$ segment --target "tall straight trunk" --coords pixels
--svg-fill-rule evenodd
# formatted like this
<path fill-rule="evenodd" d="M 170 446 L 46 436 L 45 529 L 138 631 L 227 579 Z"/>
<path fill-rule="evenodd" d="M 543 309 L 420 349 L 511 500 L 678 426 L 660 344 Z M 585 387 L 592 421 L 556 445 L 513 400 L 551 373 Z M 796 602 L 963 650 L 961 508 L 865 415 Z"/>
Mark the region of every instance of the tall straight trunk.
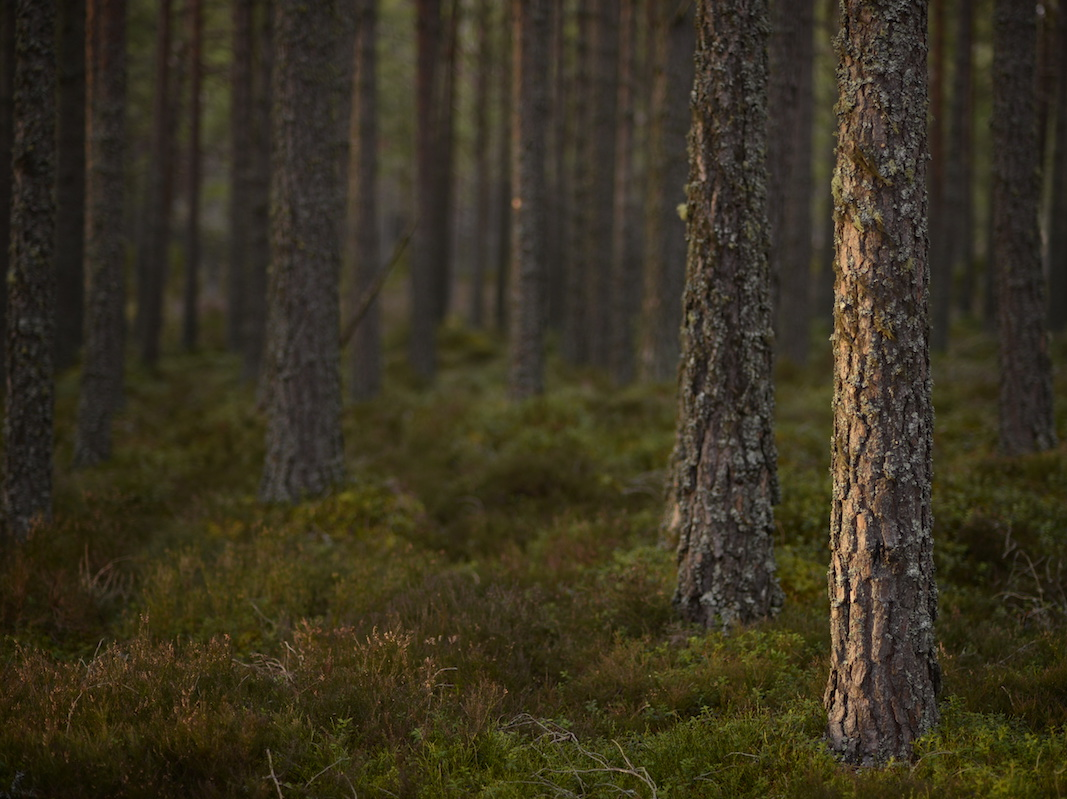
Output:
<path fill-rule="evenodd" d="M 377 219 L 378 215 L 378 125 L 377 100 L 377 34 L 378 0 L 359 0 L 356 10 L 357 16 L 355 51 L 355 70 L 350 183 L 352 218 L 349 228 L 352 238 L 350 250 L 354 264 L 354 278 L 352 282 L 353 311 L 372 288 L 382 269 Z M 381 304 L 375 299 L 367 310 L 354 335 L 351 357 L 351 388 L 353 400 L 360 401 L 371 399 L 380 392 L 382 380 Z"/>
<path fill-rule="evenodd" d="M 23 541 L 36 524 L 50 521 L 52 515 L 55 313 L 55 204 L 53 195 L 56 172 L 56 8 L 55 4 L 20 0 L 15 3 L 16 63 L 14 81 L 13 114 L 14 121 L 10 267 L 5 279 L 8 302 L 6 337 L 7 376 L 3 458 L 3 521 L 7 536 Z"/>
<path fill-rule="evenodd" d="M 199 334 L 198 306 L 199 302 L 201 153 L 201 114 L 203 13 L 201 0 L 189 0 L 188 10 L 190 27 L 190 99 L 188 173 L 188 211 L 186 235 L 186 254 L 182 336 L 184 348 L 192 352 L 197 346 Z"/>
<path fill-rule="evenodd" d="M 233 58 L 231 67 L 230 136 L 231 161 L 229 267 L 227 285 L 227 341 L 230 350 L 241 351 L 246 313 L 246 288 L 249 239 L 251 232 L 251 191 L 254 125 L 239 123 L 252 118 L 253 64 L 253 19 L 255 0 L 234 0 L 232 7 L 233 45 Z"/>
<path fill-rule="evenodd" d="M 489 115 L 490 91 L 490 80 L 493 68 L 493 54 L 491 44 L 491 9 L 490 0 L 477 0 L 474 21 L 477 31 L 477 46 L 473 110 L 474 150 L 475 237 L 471 261 L 471 303 L 469 316 L 471 325 L 476 328 L 484 327 L 485 320 L 485 289 L 487 266 L 489 262 L 489 228 L 491 187 L 489 136 L 490 132 Z"/>
<path fill-rule="evenodd" d="M 876 766 L 911 756 L 913 742 L 938 722 L 936 698 L 940 680 L 934 632 L 937 604 L 932 551 L 932 408 L 928 342 L 927 159 L 927 5 L 913 0 L 844 0 L 839 46 L 838 148 L 833 180 L 836 257 L 832 470 L 830 601 L 831 669 L 825 694 L 830 748 L 851 765 Z"/>
<path fill-rule="evenodd" d="M 650 103 L 646 195 L 644 286 L 642 315 L 641 374 L 645 379 L 659 381 L 673 379 L 677 373 L 679 353 L 679 334 L 686 259 L 685 222 L 678 210 L 685 209 L 687 172 L 686 140 L 691 116 L 688 98 L 693 84 L 694 29 L 691 4 L 684 4 L 674 9 L 650 2 L 658 30 L 653 41 L 654 76 Z"/>
<path fill-rule="evenodd" d="M 766 206 L 765 132 L 767 121 L 767 0 L 698 0 L 696 11 L 696 51 L 687 217 L 689 246 L 683 320 L 683 351 L 679 387 L 679 412 L 667 512 L 667 528 L 678 537 L 678 582 L 673 602 L 685 620 L 711 628 L 726 628 L 776 614 L 783 601 L 773 556 L 773 504 L 778 500 L 777 455 L 773 432 L 772 323 Z"/>
<path fill-rule="evenodd" d="M 567 71 L 566 56 L 567 24 L 565 0 L 550 0 L 550 22 L 549 71 L 550 79 L 546 165 L 547 194 L 552 200 L 548 205 L 546 253 L 547 266 L 546 313 L 549 330 L 561 331 L 563 327 L 565 300 L 565 228 L 569 207 L 565 176 L 567 147 L 566 130 Z"/>
<path fill-rule="evenodd" d="M 56 342 L 55 365 L 57 370 L 66 369 L 76 363 L 82 342 L 84 319 L 85 150 L 85 105 L 86 99 L 85 28 L 86 0 L 72 0 L 59 6 L 57 46 L 59 86 L 58 95 L 56 186 Z"/>
<path fill-rule="evenodd" d="M 124 170 L 126 150 L 126 0 L 87 0 L 87 145 L 85 271 L 87 276 L 85 346 L 74 449 L 74 465 L 89 466 L 110 458 L 112 446 L 112 419 L 123 403 L 125 312 Z"/>
<path fill-rule="evenodd" d="M 15 59 L 14 2 L 2 2 L 0 6 L 0 164 L 6 165 L 0 172 L 0 274 L 7 275 L 10 261 L 10 232 L 11 200 L 13 185 L 12 174 L 9 166 L 12 161 L 13 119 L 13 102 Z M 6 318 L 7 292 L 0 290 L 0 330 L 6 330 Z M 0 347 L 0 379 L 4 376 L 5 360 L 4 347 Z"/>
<path fill-rule="evenodd" d="M 1059 332 L 1067 328 L 1067 221 L 1067 137 L 1067 4 L 1061 4 L 1057 18 L 1059 49 L 1060 54 L 1056 88 L 1051 211 L 1051 222 L 1049 232 L 1049 325 L 1052 331 Z"/>
<path fill-rule="evenodd" d="M 772 22 L 769 85 L 768 169 L 769 177 L 768 199 L 771 234 L 771 267 L 775 282 L 776 327 L 779 358 L 802 366 L 808 358 L 811 316 L 812 215 L 810 205 L 814 192 L 812 179 L 814 20 L 813 0 L 771 0 Z"/>
<path fill-rule="evenodd" d="M 634 164 L 635 104 L 634 100 L 636 20 L 635 0 L 619 0 L 617 123 L 615 130 L 615 161 L 613 171 L 613 189 L 609 312 L 611 337 L 609 345 L 609 360 L 615 384 L 625 385 L 633 381 L 635 372 L 634 332 L 635 304 L 638 300 L 639 272 L 640 264 L 631 247 L 632 227 Z"/>
<path fill-rule="evenodd" d="M 933 12 L 932 55 L 930 62 L 930 114 L 929 225 L 931 275 L 931 329 L 930 344 L 932 351 L 943 352 L 947 350 L 949 339 L 952 276 L 947 237 L 945 200 L 946 188 L 945 146 L 945 105 L 944 92 L 945 74 L 946 0 L 930 0 Z"/>
<path fill-rule="evenodd" d="M 959 277 L 959 290 L 956 294 L 956 308 L 967 315 L 974 313 L 975 271 L 973 173 L 973 58 L 972 53 L 973 31 L 973 0 L 959 0 L 957 7 L 954 75 L 949 114 L 949 144 L 947 148 L 945 199 L 945 233 L 947 241 L 947 255 L 953 277 Z"/>
<path fill-rule="evenodd" d="M 509 309 L 511 262 L 512 197 L 511 169 L 512 151 L 512 138 L 510 132 L 510 122 L 512 114 L 512 72 L 513 66 L 512 49 L 515 45 L 510 36 L 511 27 L 504 24 L 502 34 L 503 43 L 498 61 L 501 65 L 499 76 L 500 115 L 499 120 L 498 148 L 496 153 L 498 181 L 497 190 L 497 249 L 493 260 L 495 275 L 494 310 L 494 324 L 496 329 L 502 332 L 507 330 L 509 319 Z"/>
<path fill-rule="evenodd" d="M 544 387 L 544 340 L 546 325 L 546 247 L 548 194 L 545 174 L 548 126 L 548 83 L 550 20 L 549 0 L 511 0 L 513 31 L 512 153 L 512 270 L 511 290 L 509 395 L 519 400 L 542 394 Z"/>
<path fill-rule="evenodd" d="M 254 59 L 250 118 L 254 121 L 251 145 L 251 162 L 249 167 L 250 225 L 244 283 L 246 296 L 242 303 L 244 314 L 241 336 L 243 359 L 243 374 L 247 380 L 259 379 L 260 396 L 264 394 L 263 364 L 267 347 L 267 281 L 270 258 L 270 189 L 272 178 L 272 123 L 271 118 L 274 52 L 273 35 L 273 0 L 262 0 L 256 3 L 257 16 L 253 22 L 257 51 Z"/>
<path fill-rule="evenodd" d="M 1056 444 L 1051 363 L 1045 321 L 1046 304 L 1039 235 L 1040 167 L 1034 102 L 1036 15 L 1033 6 L 1008 0 L 996 0 L 994 26 L 994 103 L 993 116 L 994 182 L 994 251 L 1000 362 L 1000 448 L 1007 456 L 1050 449 Z"/>
<path fill-rule="evenodd" d="M 339 341 L 339 288 L 345 189 L 344 160 L 348 119 L 351 67 L 350 42 L 351 30 L 342 1 L 307 4 L 300 0 L 280 0 L 275 13 L 277 61 L 274 77 L 274 158 L 271 218 L 271 261 L 268 296 L 271 333 L 268 370 L 266 456 L 259 497 L 267 502 L 293 502 L 324 492 L 343 479 L 344 467 L 341 422 L 341 393 Z"/>

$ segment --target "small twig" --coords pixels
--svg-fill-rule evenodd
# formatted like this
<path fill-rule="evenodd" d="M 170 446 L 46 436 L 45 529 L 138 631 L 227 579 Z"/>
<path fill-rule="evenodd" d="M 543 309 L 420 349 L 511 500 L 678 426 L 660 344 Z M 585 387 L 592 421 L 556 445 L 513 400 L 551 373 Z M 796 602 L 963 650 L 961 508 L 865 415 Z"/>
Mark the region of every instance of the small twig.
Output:
<path fill-rule="evenodd" d="M 414 234 L 418 223 L 416 219 L 403 237 L 397 241 L 390 259 L 378 274 L 360 299 L 355 312 L 353 316 L 345 326 L 339 340 L 340 347 L 344 348 L 355 333 L 358 327 L 380 292 L 384 285 L 386 278 L 399 261 Z"/>
<path fill-rule="evenodd" d="M 284 799 L 280 784 L 274 770 L 271 752 L 269 748 L 265 750 L 268 758 L 269 767 L 270 771 L 269 775 L 275 786 L 279 799 Z"/>

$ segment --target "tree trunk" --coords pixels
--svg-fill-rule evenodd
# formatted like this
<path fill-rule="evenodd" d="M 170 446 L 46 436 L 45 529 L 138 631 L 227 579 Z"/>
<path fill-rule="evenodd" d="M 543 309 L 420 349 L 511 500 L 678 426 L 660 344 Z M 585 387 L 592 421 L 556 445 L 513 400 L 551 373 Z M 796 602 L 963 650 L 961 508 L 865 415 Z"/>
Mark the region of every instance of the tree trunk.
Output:
<path fill-rule="evenodd" d="M 771 0 L 772 20 L 768 100 L 770 111 L 768 132 L 768 199 L 771 240 L 771 269 L 775 285 L 776 326 L 779 357 L 797 365 L 806 364 L 810 340 L 812 235 L 811 199 L 814 195 L 812 168 L 814 21 L 813 0 Z"/>
<path fill-rule="evenodd" d="M 0 172 L 0 274 L 7 275 L 10 261 L 10 225 L 13 182 L 10 166 L 12 162 L 13 116 L 13 100 L 15 61 L 14 2 L 2 2 L 0 6 L 0 164 L 6 165 Z M 0 290 L 0 331 L 6 330 L 7 291 Z M 0 347 L 0 385 L 4 382 L 6 356 L 4 352 L 5 347 Z"/>
<path fill-rule="evenodd" d="M 352 74 L 338 60 L 351 33 L 340 2 L 305 3 L 301 0 L 283 0 L 277 4 L 275 17 L 276 55 L 273 125 L 274 153 L 271 220 L 271 263 L 268 295 L 271 332 L 265 468 L 259 494 L 267 502 L 294 502 L 326 491 L 340 481 L 344 475 L 339 350 L 339 285 L 345 193 L 341 143 L 349 127 L 345 95 L 351 88 L 344 78 Z"/>
<path fill-rule="evenodd" d="M 930 61 L 930 164 L 928 176 L 929 184 L 929 231 L 931 275 L 931 305 L 930 310 L 931 322 L 930 345 L 933 351 L 946 352 L 949 341 L 952 275 L 947 236 L 945 200 L 946 188 L 945 146 L 945 102 L 944 98 L 945 66 L 945 0 L 931 0 L 933 14 L 932 41 L 932 57 Z"/>
<path fill-rule="evenodd" d="M 996 272 L 997 319 L 1000 342 L 1000 449 L 1009 456 L 1051 449 L 1056 444 L 1051 364 L 1045 320 L 1046 307 L 1039 235 L 1040 168 L 1034 102 L 1036 16 L 1034 6 L 1009 0 L 996 0 L 994 27 L 994 105 L 993 116 L 994 182 L 994 256 Z"/>
<path fill-rule="evenodd" d="M 509 318 L 509 289 L 510 273 L 512 212 L 511 201 L 512 197 L 511 182 L 512 140 L 510 129 L 512 110 L 512 72 L 513 66 L 511 32 L 511 27 L 504 23 L 501 35 L 503 43 L 500 56 L 499 84 L 500 108 L 498 147 L 496 154 L 498 179 L 497 192 L 497 250 L 493 260 L 495 271 L 494 322 L 497 331 L 503 332 L 507 330 Z M 505 16 L 508 9 L 504 6 Z"/>
<path fill-rule="evenodd" d="M 85 0 L 73 0 L 59 5 L 57 49 L 59 77 L 57 129 L 56 198 L 56 344 L 55 365 L 58 372 L 76 364 L 82 342 L 84 319 L 85 152 L 86 110 L 85 18 L 86 12 Z"/>
<path fill-rule="evenodd" d="M 831 466 L 833 482 L 830 537 L 831 670 L 825 695 L 830 747 L 850 764 L 872 766 L 910 757 L 913 741 L 938 723 L 936 696 L 940 679 L 933 625 L 937 602 L 931 537 L 932 411 L 928 340 L 927 185 L 926 5 L 912 0 L 845 0 L 838 49 L 840 59 L 837 166 L 833 179 L 836 253 L 834 423 Z"/>
<path fill-rule="evenodd" d="M 546 246 L 548 197 L 545 172 L 548 128 L 548 51 L 550 31 L 549 0 L 512 0 L 513 43 L 512 158 L 512 256 L 511 307 L 509 391 L 512 398 L 519 400 L 542 394 L 544 387 L 544 339 L 546 323 Z"/>
<path fill-rule="evenodd" d="M 969 315 L 974 313 L 975 275 L 973 176 L 973 61 L 972 52 L 973 30 L 973 0 L 959 0 L 953 85 L 949 115 L 949 140 L 946 163 L 945 212 L 947 251 L 951 274 L 960 278 L 956 306 L 959 311 Z"/>
<path fill-rule="evenodd" d="M 377 37 L 378 0 L 361 0 L 358 4 L 355 51 L 355 100 L 353 111 L 351 172 L 350 181 L 352 221 L 349 227 L 352 236 L 351 251 L 354 264 L 354 278 L 352 282 L 352 305 L 354 310 L 377 280 L 382 269 L 378 228 L 378 174 L 377 57 L 376 53 Z M 351 354 L 352 398 L 357 401 L 369 400 L 380 392 L 382 381 L 381 303 L 374 299 L 355 332 Z"/>
<path fill-rule="evenodd" d="M 167 277 L 172 193 L 173 121 L 171 117 L 171 84 L 170 65 L 172 0 L 160 0 L 156 34 L 155 72 L 152 137 L 143 238 L 138 258 L 138 296 L 136 326 L 140 348 L 140 360 L 150 368 L 158 364 L 164 315 L 163 298 Z"/>
<path fill-rule="evenodd" d="M 475 237 L 472 256 L 470 323 L 474 328 L 482 328 L 485 323 L 485 287 L 487 266 L 490 254 L 489 242 L 491 182 L 490 169 L 489 126 L 490 80 L 493 68 L 491 41 L 491 8 L 489 0 L 478 0 L 474 20 L 477 31 L 477 47 L 474 96 L 474 149 Z"/>
<path fill-rule="evenodd" d="M 783 603 L 773 556 L 773 504 L 778 500 L 777 455 L 773 433 L 772 332 L 765 183 L 765 153 L 767 57 L 767 0 L 698 0 L 696 14 L 696 79 L 694 85 L 687 215 L 689 248 L 684 303 L 678 422 L 667 516 L 668 529 L 678 536 L 678 581 L 674 602 L 684 619 L 710 628 L 727 628 L 775 614 Z"/>
<path fill-rule="evenodd" d="M 8 299 L 6 339 L 7 387 L 4 432 L 3 512 L 7 535 L 23 541 L 37 524 L 50 522 L 52 510 L 55 314 L 56 279 L 54 257 L 56 229 L 53 191 L 56 172 L 56 5 L 29 0 L 15 2 L 16 61 L 14 83 L 13 186 L 11 216 L 11 261 L 5 282 Z"/>
<path fill-rule="evenodd" d="M 1067 328 L 1067 3 L 1061 3 L 1057 17 L 1060 59 L 1059 59 L 1056 92 L 1051 212 L 1051 222 L 1049 232 L 1049 325 L 1052 331 L 1060 332 Z"/>
<path fill-rule="evenodd" d="M 641 373 L 645 379 L 659 381 L 674 379 L 677 375 L 679 352 L 679 334 L 686 259 L 685 222 L 679 212 L 686 200 L 687 160 L 686 143 L 691 117 L 689 95 L 693 85 L 694 30 L 691 4 L 683 4 L 677 9 L 664 8 L 652 3 L 659 29 L 653 41 L 654 78 L 651 101 L 646 196 L 645 265 L 642 318 Z"/>
<path fill-rule="evenodd" d="M 266 383 L 262 367 L 266 357 L 267 343 L 267 277 L 270 258 L 270 190 L 272 179 L 272 123 L 274 46 L 273 41 L 273 0 L 264 0 L 255 4 L 260 15 L 252 24 L 259 34 L 255 38 L 259 50 L 253 60 L 252 103 L 251 118 L 254 122 L 251 144 L 251 159 L 248 190 L 251 200 L 250 230 L 245 275 L 244 322 L 242 328 L 243 373 L 247 380 L 259 379 L 259 395 L 264 396 Z"/>
<path fill-rule="evenodd" d="M 124 170 L 126 150 L 125 123 L 126 107 L 126 0 L 87 0 L 87 153 L 85 267 L 87 275 L 85 346 L 73 460 L 76 466 L 89 466 L 110 458 L 112 443 L 112 416 L 122 405 L 124 364 L 125 312 Z"/>
<path fill-rule="evenodd" d="M 201 126 L 202 48 L 203 15 L 201 0 L 189 0 L 188 10 L 190 25 L 190 105 L 188 169 L 188 213 L 186 235 L 186 255 L 183 312 L 183 345 L 188 352 L 196 349 L 199 337 L 198 326 L 200 251 L 200 223 L 201 151 L 200 130 Z"/>

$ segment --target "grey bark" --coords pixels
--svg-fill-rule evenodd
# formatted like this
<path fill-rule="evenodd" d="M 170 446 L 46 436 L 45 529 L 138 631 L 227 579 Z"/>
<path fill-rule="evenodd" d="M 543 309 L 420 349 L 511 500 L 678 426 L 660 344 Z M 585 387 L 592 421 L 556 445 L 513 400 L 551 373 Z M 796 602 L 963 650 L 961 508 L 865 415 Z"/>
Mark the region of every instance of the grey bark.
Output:
<path fill-rule="evenodd" d="M 1067 2 L 1060 6 L 1057 20 L 1060 52 L 1056 89 L 1052 192 L 1049 234 L 1049 326 L 1052 331 L 1060 332 L 1067 328 Z"/>
<path fill-rule="evenodd" d="M 110 457 L 112 445 L 112 419 L 123 403 L 125 317 L 125 243 L 123 232 L 125 184 L 124 180 L 126 93 L 126 0 L 87 0 L 87 160 L 85 269 L 87 278 L 85 346 L 74 449 L 75 466 L 91 466 Z"/>
<path fill-rule="evenodd" d="M 927 156 L 926 3 L 922 0 L 844 0 L 839 38 L 837 163 L 833 181 L 836 259 L 832 473 L 830 600 L 831 669 L 824 698 L 830 748 L 848 763 L 872 767 L 911 756 L 913 742 L 938 722 L 936 698 L 940 680 L 934 631 L 937 603 L 931 536 L 932 412 L 928 335 L 929 273 L 927 251 Z"/>
<path fill-rule="evenodd" d="M 1036 16 L 1034 6 L 1009 0 L 996 0 L 994 26 L 994 105 L 992 122 L 994 159 L 993 248 L 996 273 L 996 310 L 999 338 L 1000 368 L 999 416 L 1001 450 L 1009 456 L 1051 449 L 1056 443 L 1051 364 L 1045 320 L 1046 305 L 1039 236 L 1040 169 L 1034 100 Z"/>
<path fill-rule="evenodd" d="M 772 329 L 766 207 L 766 164 L 767 0 L 699 0 L 696 9 L 696 53 L 687 214 L 689 247 L 684 301 L 678 423 L 672 463 L 666 526 L 678 539 L 678 581 L 673 603 L 684 619 L 711 628 L 726 628 L 776 614 L 783 601 L 773 556 L 773 504 L 778 500 L 777 455 L 773 432 Z"/>
<path fill-rule="evenodd" d="M 201 140 L 201 115 L 203 12 L 201 0 L 189 0 L 188 10 L 190 29 L 190 98 L 188 172 L 188 214 L 186 222 L 186 256 L 183 301 L 183 316 L 182 335 L 183 345 L 187 351 L 195 350 L 199 340 L 200 245 Z"/>
<path fill-rule="evenodd" d="M 15 2 L 15 41 L 16 49 L 13 106 L 14 134 L 12 151 L 13 191 L 10 223 L 11 237 L 10 265 L 5 282 L 8 301 L 6 336 L 7 377 L 3 459 L 3 508 L 6 533 L 16 540 L 24 540 L 36 524 L 49 522 L 52 515 L 55 313 L 55 203 L 53 194 L 56 169 L 56 65 L 56 5 L 26 0 Z"/>

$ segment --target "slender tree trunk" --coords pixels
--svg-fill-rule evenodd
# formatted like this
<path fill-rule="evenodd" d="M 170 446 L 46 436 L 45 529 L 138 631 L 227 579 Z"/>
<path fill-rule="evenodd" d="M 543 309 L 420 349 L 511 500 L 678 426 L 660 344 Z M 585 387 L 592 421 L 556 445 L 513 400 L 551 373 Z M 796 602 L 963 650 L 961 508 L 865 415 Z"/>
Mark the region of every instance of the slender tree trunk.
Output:
<path fill-rule="evenodd" d="M 567 112 L 568 118 L 569 139 L 572 143 L 572 162 L 570 186 L 570 210 L 566 229 L 567 247 L 566 298 L 564 311 L 563 354 L 573 364 L 586 364 L 589 359 L 589 331 L 586 315 L 588 311 L 588 267 L 586 243 L 592 210 L 591 157 L 592 140 L 589 125 L 588 109 L 592 103 L 593 91 L 591 85 L 591 52 L 592 0 L 577 0 L 577 28 L 574 57 L 574 69 Z"/>
<path fill-rule="evenodd" d="M 110 458 L 112 445 L 112 416 L 120 409 L 123 399 L 125 312 L 124 170 L 126 150 L 125 121 L 126 109 L 126 0 L 87 0 L 87 150 L 85 266 L 87 278 L 85 347 L 74 450 L 74 465 L 89 466 Z"/>
<path fill-rule="evenodd" d="M 494 258 L 495 276 L 494 321 L 496 329 L 502 332 L 507 330 L 509 321 L 510 276 L 511 272 L 512 189 L 511 178 L 512 140 L 510 129 L 512 110 L 512 72 L 513 66 L 512 49 L 514 45 L 510 37 L 511 26 L 505 24 L 501 35 L 504 42 L 499 60 L 501 66 L 499 87 L 500 111 L 497 159 L 497 172 L 498 176 L 497 197 L 498 212 L 497 251 Z"/>
<path fill-rule="evenodd" d="M 170 62 L 172 18 L 172 0 L 160 0 L 156 34 L 156 53 L 152 137 L 143 238 L 138 259 L 138 298 L 136 324 L 142 363 L 153 368 L 159 360 L 164 311 L 163 296 L 167 279 L 172 190 L 173 131 Z"/>
<path fill-rule="evenodd" d="M 377 219 L 378 215 L 378 173 L 377 56 L 377 34 L 378 0 L 359 0 L 357 7 L 355 82 L 355 102 L 353 108 L 353 146 L 350 181 L 352 220 L 350 227 L 352 238 L 351 250 L 354 267 L 352 298 L 353 309 L 371 289 L 382 269 Z M 356 331 L 352 346 L 352 397 L 357 401 L 369 400 L 380 392 L 382 380 L 381 304 L 374 300 Z"/>
<path fill-rule="evenodd" d="M 231 164 L 229 265 L 227 287 L 227 341 L 230 349 L 241 352 L 246 314 L 247 272 L 249 268 L 248 250 L 251 232 L 253 140 L 255 126 L 247 124 L 231 124 L 230 130 Z M 253 97 L 253 21 L 255 0 L 234 0 L 232 7 L 233 41 L 233 58 L 231 68 L 231 96 L 230 113 L 232 121 L 252 119 Z"/>
<path fill-rule="evenodd" d="M 268 371 L 266 456 L 259 496 L 267 502 L 293 502 L 327 491 L 344 477 L 339 350 L 339 286 L 345 186 L 343 141 L 348 129 L 351 53 L 343 39 L 352 35 L 341 1 L 308 4 L 300 0 L 280 0 L 275 13 L 277 65 L 274 75 L 274 158 L 271 224 L 271 265 L 269 276 L 270 367 Z"/>
<path fill-rule="evenodd" d="M 1000 448 L 1009 456 L 1050 449 L 1056 444 L 1051 365 L 1045 321 L 1046 305 L 1039 236 L 1040 156 L 1038 151 L 1034 100 L 1036 15 L 1033 6 L 1008 0 L 996 0 L 994 26 L 994 109 L 993 113 L 994 185 L 994 248 L 996 270 L 997 316 L 1000 345 Z"/>
<path fill-rule="evenodd" d="M 678 422 L 667 513 L 667 528 L 678 536 L 678 581 L 674 602 L 684 619 L 711 628 L 726 628 L 775 614 L 783 603 L 773 555 L 773 504 L 778 500 L 777 455 L 773 432 L 772 329 L 766 207 L 765 131 L 767 120 L 767 0 L 698 0 L 696 14 L 696 79 L 694 85 L 687 216 L 689 249 L 684 304 Z"/>
<path fill-rule="evenodd" d="M 15 45 L 14 2 L 0 2 L 0 164 L 6 165 L 0 172 L 0 274 L 7 275 L 10 262 L 10 227 L 13 180 L 9 166 L 12 162 L 13 126 L 13 103 L 15 60 Z M 6 330 L 7 291 L 0 291 L 0 330 Z M 6 360 L 5 347 L 0 347 L 0 378 L 4 377 Z"/>
<path fill-rule="evenodd" d="M 1061 3 L 1057 17 L 1059 49 L 1059 59 L 1056 90 L 1051 211 L 1051 222 L 1049 232 L 1049 325 L 1052 331 L 1061 332 L 1067 327 L 1067 3 Z"/>
<path fill-rule="evenodd" d="M 813 0 L 771 0 L 772 22 L 769 83 L 768 171 L 769 175 L 768 201 L 771 238 L 771 268 L 777 290 L 775 298 L 778 351 L 780 358 L 800 366 L 807 361 L 810 335 L 811 309 L 812 214 L 810 205 L 814 192 L 812 169 L 814 22 Z"/>
<path fill-rule="evenodd" d="M 959 277 L 956 307 L 962 314 L 974 314 L 975 276 L 973 173 L 973 61 L 972 52 L 973 30 L 973 0 L 958 0 L 954 74 L 949 123 L 949 144 L 947 148 L 945 214 L 948 259 L 953 277 Z"/>
<path fill-rule="evenodd" d="M 57 48 L 59 77 L 57 133 L 56 220 L 56 370 L 63 370 L 75 365 L 81 347 L 84 323 L 85 145 L 86 122 L 85 117 L 86 70 L 85 57 L 85 0 L 73 0 L 59 5 Z"/>
<path fill-rule="evenodd" d="M 258 51 L 253 61 L 252 104 L 250 118 L 254 120 L 248 190 L 250 197 L 250 229 L 244 281 L 246 295 L 242 303 L 244 314 L 241 336 L 243 357 L 243 372 L 246 379 L 259 379 L 259 393 L 262 400 L 266 383 L 263 372 L 267 348 L 267 280 L 270 257 L 270 189 L 272 178 L 272 123 L 274 46 L 273 41 L 273 0 L 264 0 L 255 4 L 259 16 L 253 20 Z"/>
<path fill-rule="evenodd" d="M 691 115 L 688 99 L 693 83 L 694 29 L 691 4 L 682 4 L 676 9 L 651 3 L 661 29 L 654 39 L 654 76 L 651 103 L 648 154 L 649 163 L 646 190 L 645 264 L 641 356 L 641 372 L 645 379 L 659 381 L 673 379 L 677 374 L 679 354 L 679 334 L 686 259 L 685 223 L 678 209 L 685 209 L 687 172 L 686 137 L 689 131 Z"/>
<path fill-rule="evenodd" d="M 547 225 L 546 257 L 547 263 L 546 316 L 549 330 L 561 332 L 564 324 L 566 274 L 565 259 L 565 238 L 566 221 L 569 210 L 569 197 L 566 185 L 566 156 L 567 150 L 566 127 L 567 75 L 566 52 L 567 28 L 565 0 L 550 0 L 550 23 L 551 37 L 549 51 L 550 72 L 549 113 L 546 165 L 546 181 L 548 186 Z"/>
<path fill-rule="evenodd" d="M 928 338 L 927 177 L 927 88 L 924 71 L 927 51 L 926 3 L 913 0 L 844 0 L 840 38 L 837 166 L 833 180 L 836 248 L 834 426 L 832 449 L 831 567 L 830 572 L 831 670 L 825 694 L 830 747 L 850 764 L 872 766 L 910 757 L 913 742 L 938 722 L 936 699 L 940 678 L 933 627 L 937 603 L 931 536 L 932 412 Z M 887 64 L 913 65 L 906 69 L 886 69 Z"/>
<path fill-rule="evenodd" d="M 477 29 L 477 63 L 475 75 L 474 102 L 474 149 L 475 237 L 472 260 L 470 323 L 474 328 L 482 328 L 485 323 L 485 289 L 487 265 L 489 261 L 489 227 L 491 190 L 489 132 L 490 80 L 493 68 L 493 55 L 491 45 L 491 9 L 490 0 L 477 0 L 474 23 Z"/>
<path fill-rule="evenodd" d="M 11 261 L 5 282 L 8 299 L 6 339 L 7 379 L 3 458 L 3 510 L 6 533 L 16 540 L 24 540 L 35 525 L 52 520 L 55 314 L 55 204 L 53 195 L 56 172 L 56 5 L 29 0 L 15 2 L 16 63 L 14 85 L 13 192 L 11 214 Z"/>
<path fill-rule="evenodd" d="M 931 0 L 933 15 L 932 38 L 932 54 L 930 69 L 930 115 L 929 224 L 931 278 L 931 325 L 930 346 L 933 351 L 944 352 L 948 349 L 950 321 L 952 274 L 947 235 L 945 199 L 946 192 L 945 141 L 945 118 L 946 104 L 944 99 L 946 18 L 945 9 L 946 0 Z"/>
<path fill-rule="evenodd" d="M 544 339 L 546 324 L 546 247 L 548 194 L 545 174 L 548 124 L 548 52 L 550 31 L 549 0 L 512 0 L 513 43 L 512 160 L 512 308 L 511 312 L 509 394 L 519 400 L 541 394 L 544 389 Z"/>
<path fill-rule="evenodd" d="M 188 10 L 190 25 L 190 102 L 188 180 L 188 212 L 186 236 L 186 264 L 183 311 L 183 344 L 187 351 L 196 350 L 199 334 L 198 321 L 200 254 L 200 229 L 201 147 L 200 135 L 201 115 L 203 14 L 201 0 L 189 0 Z"/>

